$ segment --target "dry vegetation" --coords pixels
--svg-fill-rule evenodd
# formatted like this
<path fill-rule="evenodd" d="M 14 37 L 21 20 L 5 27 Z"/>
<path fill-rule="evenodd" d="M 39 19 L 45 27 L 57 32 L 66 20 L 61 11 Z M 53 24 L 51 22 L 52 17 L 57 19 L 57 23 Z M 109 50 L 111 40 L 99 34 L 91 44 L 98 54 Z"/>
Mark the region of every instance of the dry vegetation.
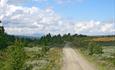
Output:
<path fill-rule="evenodd" d="M 56 48 L 58 47 L 51 48 L 45 53 L 40 49 L 42 48 L 37 47 L 33 47 L 31 48 L 25 48 L 26 53 L 29 58 L 27 59 L 26 64 L 26 68 L 29 70 L 60 70 L 61 64 L 61 57 L 60 59 L 61 55 L 61 51 L 62 52 L 61 48 Z"/>
<path fill-rule="evenodd" d="M 94 38 L 93 41 L 102 42 L 106 42 L 115 41 L 115 37 L 100 37 L 98 38 Z"/>

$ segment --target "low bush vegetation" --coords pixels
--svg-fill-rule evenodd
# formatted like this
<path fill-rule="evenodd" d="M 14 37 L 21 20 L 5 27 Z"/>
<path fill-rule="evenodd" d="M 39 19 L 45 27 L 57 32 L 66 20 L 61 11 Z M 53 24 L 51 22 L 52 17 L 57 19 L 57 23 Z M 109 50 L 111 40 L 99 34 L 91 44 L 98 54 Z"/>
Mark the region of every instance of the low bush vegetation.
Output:
<path fill-rule="evenodd" d="M 98 69 L 101 70 L 114 70 L 115 68 L 115 45 L 113 41 L 114 41 L 115 37 L 111 36 L 113 37 L 98 37 L 100 38 L 94 37 L 87 37 L 75 38 L 73 41 L 74 47 L 78 49 L 81 49 L 79 50 L 83 53 L 82 54 L 86 56 L 88 60 L 93 62 L 93 64 L 94 62 L 96 66 L 97 64 Z M 109 39 L 109 40 L 106 39 L 110 38 Z"/>

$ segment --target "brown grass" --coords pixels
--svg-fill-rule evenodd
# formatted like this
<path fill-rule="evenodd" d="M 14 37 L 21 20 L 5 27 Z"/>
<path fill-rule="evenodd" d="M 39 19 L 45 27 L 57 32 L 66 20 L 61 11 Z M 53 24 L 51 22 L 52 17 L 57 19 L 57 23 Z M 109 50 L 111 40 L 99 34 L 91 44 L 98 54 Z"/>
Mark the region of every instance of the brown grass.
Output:
<path fill-rule="evenodd" d="M 115 41 L 115 37 L 102 37 L 100 38 L 94 38 L 93 41 L 102 42 L 106 42 Z"/>

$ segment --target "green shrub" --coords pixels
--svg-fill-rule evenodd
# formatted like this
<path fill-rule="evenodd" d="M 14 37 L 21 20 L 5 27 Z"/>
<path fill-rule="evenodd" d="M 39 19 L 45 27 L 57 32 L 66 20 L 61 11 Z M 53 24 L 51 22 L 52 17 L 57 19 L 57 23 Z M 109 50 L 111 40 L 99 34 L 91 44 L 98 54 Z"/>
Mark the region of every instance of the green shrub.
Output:
<path fill-rule="evenodd" d="M 100 46 L 93 42 L 89 42 L 87 49 L 88 49 L 89 55 L 98 54 L 102 54 L 103 52 L 102 46 Z"/>
<path fill-rule="evenodd" d="M 46 46 L 42 48 L 43 53 L 44 52 L 47 52 L 50 48 Z"/>
<path fill-rule="evenodd" d="M 5 35 L 0 35 L 0 49 L 5 48 L 8 46 L 7 39 Z"/>
<path fill-rule="evenodd" d="M 23 48 L 23 44 L 19 41 L 16 41 L 13 46 L 9 47 L 8 47 L 7 51 L 8 55 L 8 57 L 5 64 L 4 70 L 23 70 L 24 66 L 23 68 L 25 61 L 25 53 Z"/>

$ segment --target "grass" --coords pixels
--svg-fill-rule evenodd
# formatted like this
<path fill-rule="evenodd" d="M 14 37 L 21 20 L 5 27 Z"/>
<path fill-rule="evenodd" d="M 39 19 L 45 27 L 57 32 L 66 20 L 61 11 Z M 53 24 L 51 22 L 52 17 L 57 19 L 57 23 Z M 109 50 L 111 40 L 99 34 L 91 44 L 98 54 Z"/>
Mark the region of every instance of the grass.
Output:
<path fill-rule="evenodd" d="M 81 53 L 83 57 L 84 57 L 89 61 L 95 65 L 98 69 L 99 70 L 115 70 L 115 37 L 95 37 L 97 38 L 85 39 L 87 40 L 96 42 L 99 46 L 102 46 L 103 50 L 104 53 L 101 55 L 96 54 L 91 56 L 87 54 L 87 52 L 85 48 L 79 48 L 78 46 L 77 51 L 78 49 Z"/>
<path fill-rule="evenodd" d="M 93 38 L 93 41 L 100 42 L 108 42 L 115 41 L 115 37 L 100 37 L 98 38 Z"/>
<path fill-rule="evenodd" d="M 86 54 L 86 51 L 81 51 L 81 49 L 77 48 L 78 51 L 79 49 L 79 51 L 84 58 L 85 58 L 90 62 L 95 65 L 95 67 L 99 70 L 114 70 L 115 68 L 115 64 L 112 62 L 115 62 L 115 56 L 111 55 L 114 53 L 115 53 L 115 51 L 112 51 L 111 50 L 113 47 L 113 50 L 115 50 L 115 46 L 110 46 L 110 48 L 107 47 L 106 49 L 104 46 L 104 54 L 101 55 L 103 56 L 96 55 L 90 56 Z M 108 51 L 109 49 L 110 51 Z M 107 53 L 108 53 L 108 54 L 107 55 Z"/>
<path fill-rule="evenodd" d="M 62 52 L 61 48 L 57 48 L 57 47 L 50 48 L 48 52 L 44 54 L 41 49 L 42 48 L 37 47 L 27 48 L 26 46 L 25 50 L 28 57 L 28 58 L 25 64 L 28 69 L 29 70 L 60 70 L 61 64 L 61 52 Z M 44 55 L 41 55 L 42 54 Z"/>

